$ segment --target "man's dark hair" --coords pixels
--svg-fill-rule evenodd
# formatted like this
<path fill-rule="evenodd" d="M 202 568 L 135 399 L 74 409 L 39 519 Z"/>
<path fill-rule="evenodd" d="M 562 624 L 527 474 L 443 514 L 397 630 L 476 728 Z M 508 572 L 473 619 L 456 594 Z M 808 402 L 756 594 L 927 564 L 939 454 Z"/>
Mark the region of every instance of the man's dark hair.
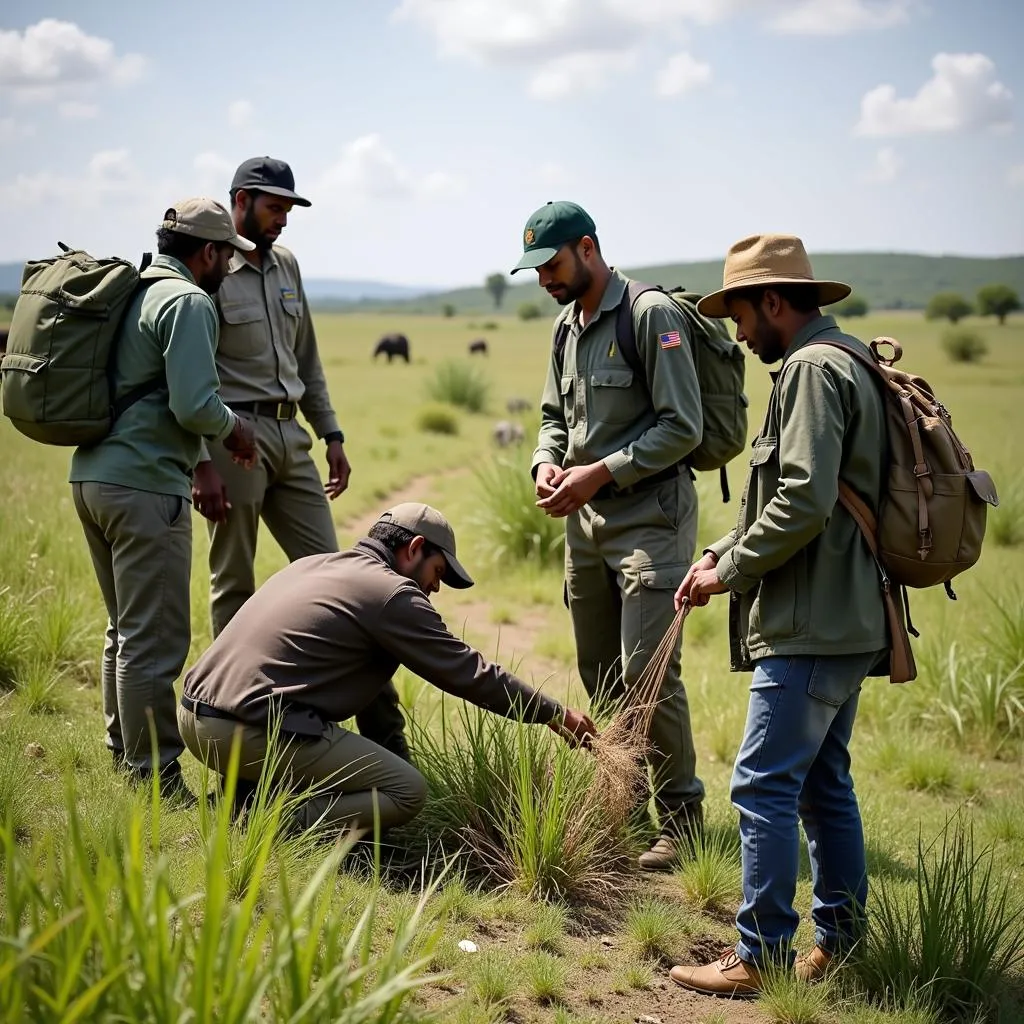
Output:
<path fill-rule="evenodd" d="M 794 311 L 800 313 L 810 313 L 819 308 L 820 300 L 817 286 L 813 284 L 773 284 L 739 289 L 729 293 L 729 297 L 748 301 L 755 309 L 759 308 L 767 291 L 774 291 L 791 306 Z"/>
<path fill-rule="evenodd" d="M 374 524 L 368 533 L 368 537 L 384 545 L 389 551 L 394 552 L 411 542 L 417 534 L 405 528 L 393 523 L 381 521 Z M 439 548 L 424 539 L 423 551 L 424 557 L 429 557 L 434 554 L 442 553 Z"/>
<path fill-rule="evenodd" d="M 211 241 L 207 239 L 203 239 L 161 227 L 156 231 L 157 250 L 160 255 L 170 256 L 183 262 L 189 259 Z M 229 243 L 213 242 L 219 251 Z"/>

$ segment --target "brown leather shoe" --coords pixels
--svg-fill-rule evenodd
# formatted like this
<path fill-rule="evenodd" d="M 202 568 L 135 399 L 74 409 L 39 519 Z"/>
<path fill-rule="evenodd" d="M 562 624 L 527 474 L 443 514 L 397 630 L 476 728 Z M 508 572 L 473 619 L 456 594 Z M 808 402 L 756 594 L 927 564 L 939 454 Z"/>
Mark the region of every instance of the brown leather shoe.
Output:
<path fill-rule="evenodd" d="M 797 956 L 794 967 L 797 978 L 806 983 L 811 984 L 819 982 L 824 978 L 834 958 L 834 954 L 823 949 L 817 945 L 806 956 Z"/>
<path fill-rule="evenodd" d="M 662 833 L 650 849 L 638 857 L 638 864 L 641 869 L 647 871 L 669 871 L 676 867 L 685 855 L 692 855 L 695 848 L 703 840 L 703 804 L 697 803 L 685 807 L 671 817 L 663 818 Z"/>
<path fill-rule="evenodd" d="M 684 841 L 677 837 L 670 835 L 662 835 L 654 843 L 649 850 L 641 854 L 638 859 L 638 864 L 641 870 L 653 872 L 658 871 L 670 871 L 676 867 L 680 861 L 685 848 Z"/>
<path fill-rule="evenodd" d="M 728 949 L 717 962 L 702 966 L 674 966 L 670 972 L 671 980 L 682 987 L 704 994 L 732 998 L 754 998 L 760 993 L 762 984 L 760 974 L 756 966 L 741 959 L 733 949 Z"/>

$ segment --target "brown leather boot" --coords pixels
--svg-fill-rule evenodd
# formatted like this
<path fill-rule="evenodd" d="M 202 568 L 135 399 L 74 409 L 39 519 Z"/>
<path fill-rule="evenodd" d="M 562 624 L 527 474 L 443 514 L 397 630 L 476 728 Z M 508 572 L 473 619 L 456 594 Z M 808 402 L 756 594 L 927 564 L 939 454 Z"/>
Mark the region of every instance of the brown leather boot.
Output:
<path fill-rule="evenodd" d="M 671 980 L 682 987 L 704 994 L 732 998 L 754 998 L 760 993 L 762 982 L 758 967 L 743 960 L 730 948 L 716 962 L 702 966 L 674 966 L 670 972 Z"/>
<path fill-rule="evenodd" d="M 811 984 L 819 982 L 824 978 L 834 958 L 834 954 L 823 949 L 816 945 L 806 956 L 797 956 L 794 967 L 795 974 L 801 981 Z"/>
<path fill-rule="evenodd" d="M 649 850 L 639 856 L 638 865 L 643 871 L 669 871 L 674 869 L 686 855 L 692 855 L 694 848 L 703 840 L 703 811 L 702 804 L 698 803 L 683 808 L 673 816 L 663 818 L 662 833 Z"/>

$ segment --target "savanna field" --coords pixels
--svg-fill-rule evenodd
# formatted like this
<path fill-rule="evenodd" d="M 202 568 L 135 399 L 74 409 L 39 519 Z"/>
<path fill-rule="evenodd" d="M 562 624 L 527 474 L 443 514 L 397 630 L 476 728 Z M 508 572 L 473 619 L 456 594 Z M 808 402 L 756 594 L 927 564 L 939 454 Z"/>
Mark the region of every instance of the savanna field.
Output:
<path fill-rule="evenodd" d="M 963 321 L 988 347 L 978 362 L 953 362 L 940 343 L 949 326 L 894 312 L 844 324 L 862 338 L 891 333 L 905 345 L 904 364 L 931 381 L 979 465 L 993 473 L 1001 496 L 979 565 L 957 581 L 955 604 L 939 590 L 911 595 L 920 679 L 903 687 L 868 680 L 853 741 L 854 773 L 868 837 L 871 923 L 864 948 L 829 981 L 812 989 L 776 976 L 756 1003 L 730 1003 L 684 993 L 666 979 L 671 963 L 710 960 L 735 938 L 730 922 L 739 898 L 739 850 L 727 786 L 745 715 L 747 677 L 728 673 L 725 599 L 692 613 L 684 625 L 683 660 L 709 820 L 704 848 L 677 873 L 651 878 L 629 871 L 632 836 L 601 807 L 594 757 L 567 749 L 548 731 L 482 715 L 404 673 L 398 679 L 417 763 L 431 784 L 428 808 L 398 837 L 421 868 L 283 834 L 287 797 L 266 795 L 245 825 L 229 823 L 225 804 L 191 810 L 157 807 L 113 772 L 105 747 L 97 681 L 105 617 L 66 479 L 68 452 L 33 444 L 0 420 L 0 1020 L 12 1022 L 136 1021 L 549 1022 L 839 1022 L 851 1024 L 1024 1021 L 1024 477 L 1020 435 L 1024 402 L 1024 319 Z M 332 505 L 340 542 L 352 544 L 390 503 L 411 498 L 436 504 L 456 526 L 460 557 L 479 585 L 435 598 L 451 629 L 556 696 L 585 707 L 562 590 L 560 528 L 535 512 L 527 469 L 550 340 L 547 320 L 323 314 L 316 316 L 321 352 L 353 468 L 350 490 Z M 746 466 L 739 458 L 730 469 L 732 501 L 723 505 L 716 473 L 701 477 L 700 545 L 716 539 L 733 525 Z M 209 641 L 205 528 L 195 514 L 191 663 Z M 523 446 L 498 449 L 490 435 L 512 397 L 529 399 Z M 370 360 L 376 338 L 394 330 L 409 335 L 412 364 Z M 761 419 L 770 382 L 764 366 L 747 361 L 752 435 Z M 264 529 L 257 569 L 260 581 L 284 565 L 283 556 Z M 187 752 L 181 760 L 193 789 L 214 788 Z M 804 859 L 797 909 L 810 911 L 810 876 Z M 489 341 L 487 357 L 469 357 L 466 345 L 479 336 Z M 460 387 L 479 413 L 445 403 Z M 806 951 L 814 936 L 804 923 L 797 944 Z"/>

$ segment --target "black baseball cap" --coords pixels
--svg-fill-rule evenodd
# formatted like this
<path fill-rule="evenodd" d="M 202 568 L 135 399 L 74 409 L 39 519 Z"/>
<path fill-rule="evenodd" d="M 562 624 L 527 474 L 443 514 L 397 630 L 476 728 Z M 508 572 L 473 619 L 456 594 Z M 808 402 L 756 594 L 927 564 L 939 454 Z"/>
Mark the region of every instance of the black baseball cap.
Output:
<path fill-rule="evenodd" d="M 243 162 L 236 171 L 231 186 L 231 192 L 241 188 L 250 191 L 259 191 L 287 198 L 297 206 L 310 207 L 311 202 L 297 194 L 294 190 L 295 184 L 294 175 L 289 165 L 283 161 L 266 156 L 251 158 Z"/>

